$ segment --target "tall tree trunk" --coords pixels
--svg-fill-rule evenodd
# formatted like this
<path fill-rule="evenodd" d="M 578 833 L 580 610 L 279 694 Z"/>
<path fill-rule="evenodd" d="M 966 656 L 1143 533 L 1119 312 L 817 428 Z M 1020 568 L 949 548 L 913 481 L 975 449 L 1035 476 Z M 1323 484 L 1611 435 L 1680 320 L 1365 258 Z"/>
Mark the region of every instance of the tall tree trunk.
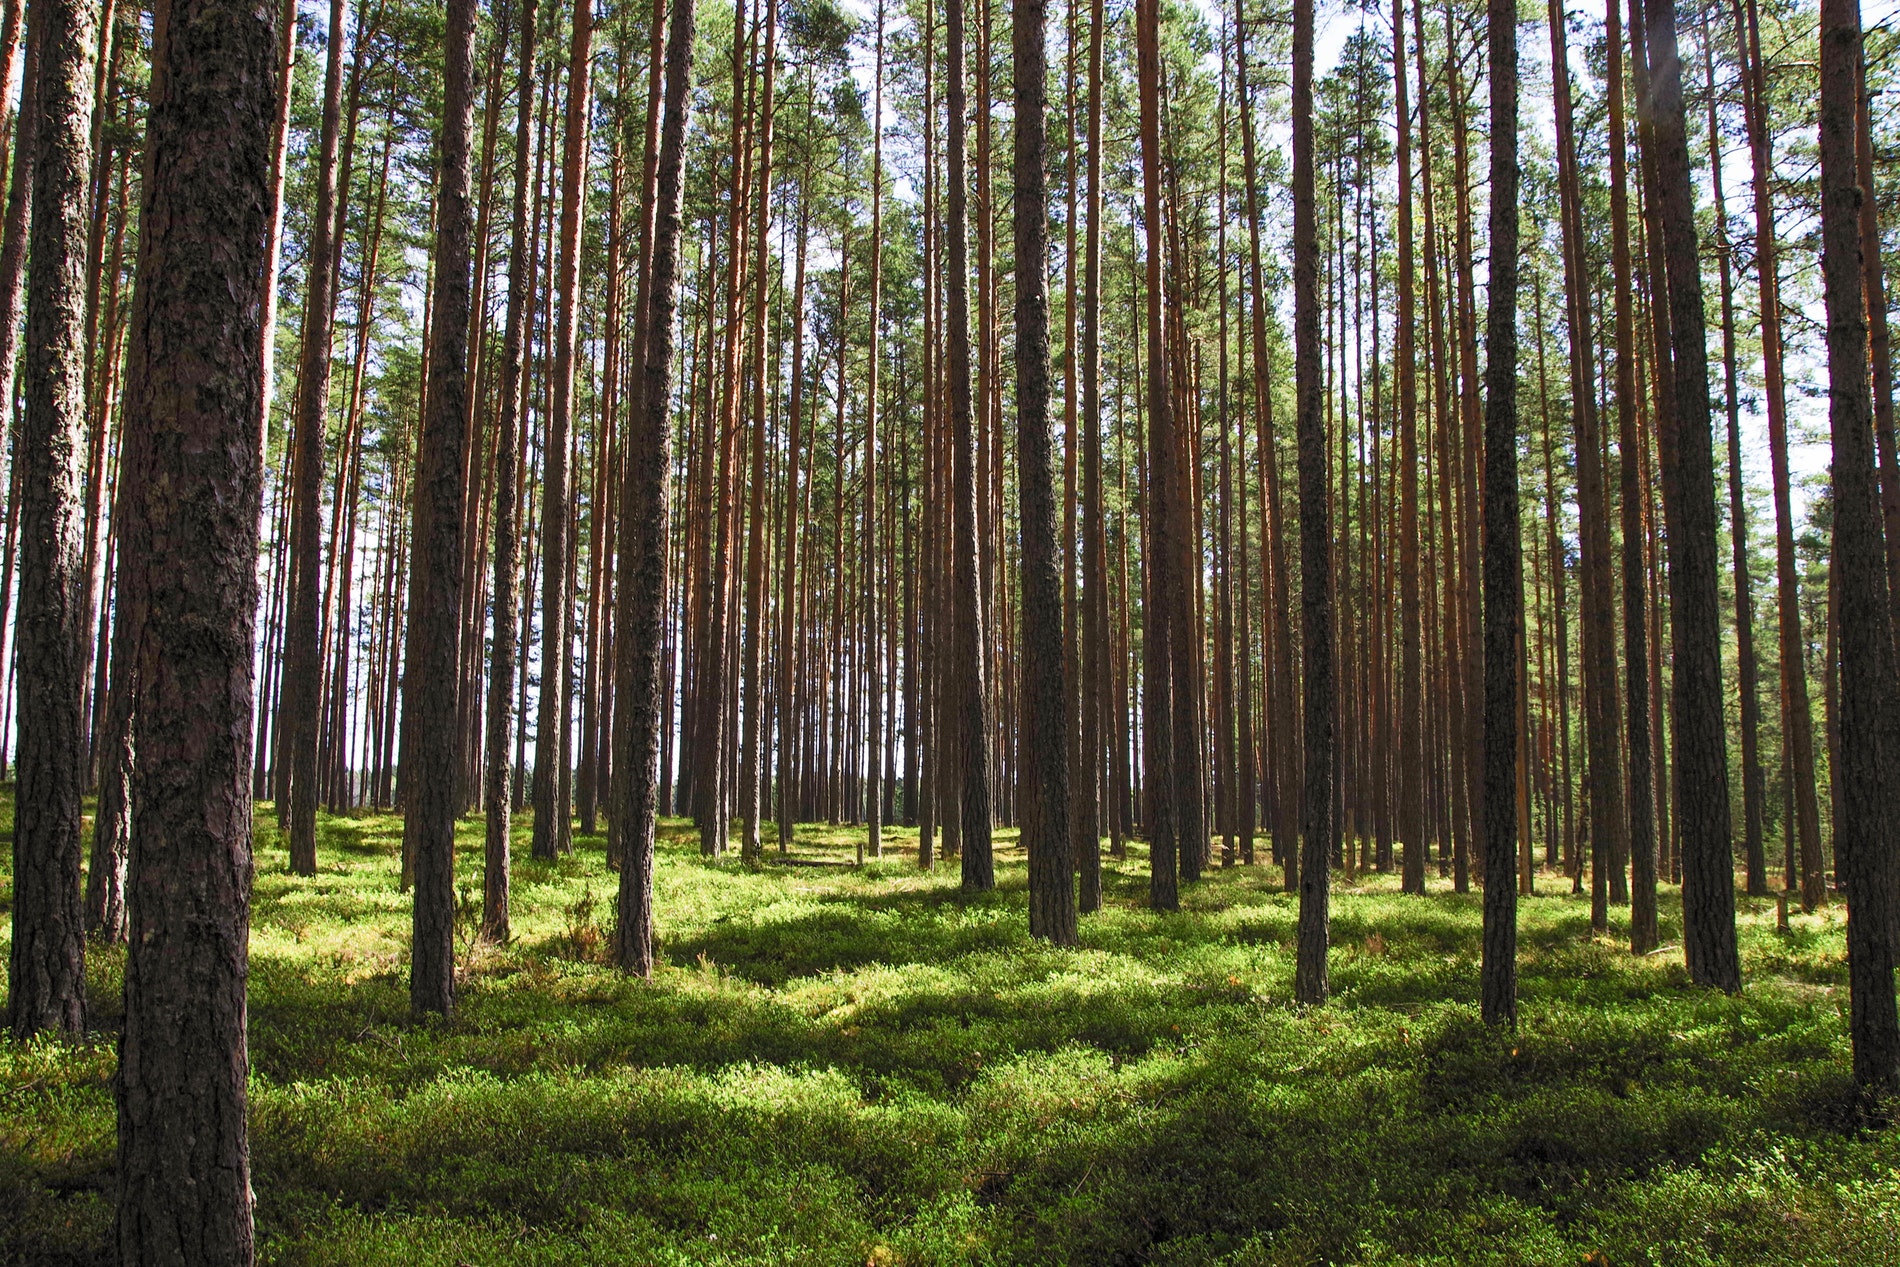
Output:
<path fill-rule="evenodd" d="M 1394 368 L 1397 381 L 1400 499 L 1400 711 L 1397 755 L 1400 767 L 1398 833 L 1402 843 L 1402 890 L 1411 894 L 1425 893 L 1424 743 L 1422 729 L 1421 613 L 1418 550 L 1419 543 L 1416 355 L 1414 329 L 1416 319 L 1411 140 L 1404 33 L 1404 0 L 1393 0 L 1393 64 L 1399 193 L 1397 233 L 1397 343 Z"/>
<path fill-rule="evenodd" d="M 1177 556 L 1169 504 L 1175 492 L 1173 440 L 1174 393 L 1170 383 L 1169 353 L 1165 341 L 1165 285 L 1161 182 L 1164 157 L 1160 151 L 1159 18 L 1156 0 L 1137 0 L 1144 228 L 1146 233 L 1146 345 L 1147 463 L 1142 505 L 1147 537 L 1142 554 L 1147 583 L 1143 611 L 1143 769 L 1151 866 L 1150 903 L 1157 910 L 1177 909 L 1177 853 L 1192 842 L 1182 838 L 1174 739 L 1177 712 L 1183 707 L 1174 690 L 1172 642 L 1188 633 L 1175 627 L 1174 572 Z"/>
<path fill-rule="evenodd" d="M 1335 716 L 1332 552 L 1320 337 L 1319 250 L 1314 182 L 1314 0 L 1294 0 L 1292 97 L 1296 400 L 1300 491 L 1305 766 L 1301 821 L 1300 902 L 1295 990 L 1297 1000 L 1308 1005 L 1323 1003 L 1328 995 L 1327 965 L 1330 869 L 1335 831 L 1333 803 Z"/>
<path fill-rule="evenodd" d="M 1695 982 L 1733 992 L 1742 987 L 1734 918 L 1734 885 L 1720 649 L 1720 615 L 1705 321 L 1676 32 L 1675 0 L 1650 0 L 1646 33 L 1654 108 L 1655 170 L 1667 276 L 1674 436 L 1663 436 L 1673 666 L 1674 742 L 1682 853 L 1685 957 Z"/>
<path fill-rule="evenodd" d="M 652 254 L 643 288 L 648 300 L 639 345 L 644 350 L 636 422 L 628 434 L 623 488 L 619 570 L 612 825 L 622 866 L 617 905 L 616 962 L 623 972 L 650 977 L 653 965 L 653 869 L 656 816 L 656 770 L 664 703 L 660 694 L 660 665 L 667 586 L 671 405 L 684 146 L 690 108 L 689 83 L 696 29 L 694 0 L 675 0 L 670 15 L 665 59 L 664 116 L 657 153 Z"/>
<path fill-rule="evenodd" d="M 1102 166 L 1104 0 L 1090 0 L 1086 137 L 1086 199 L 1081 324 L 1082 531 L 1083 579 L 1080 651 L 1080 781 L 1071 791 L 1078 818 L 1072 825 L 1080 877 L 1080 911 L 1089 914 L 1102 906 L 1102 881 L 1098 775 L 1102 765 L 1104 709 L 1121 705 L 1106 688 L 1108 675 L 1106 538 L 1103 499 L 1101 395 Z"/>
<path fill-rule="evenodd" d="M 1484 476 L 1483 486 L 1484 604 L 1483 826 L 1485 879 L 1481 1004 L 1485 1021 L 1513 1029 L 1516 1021 L 1516 877 L 1518 828 L 1519 682 L 1523 612 L 1517 449 L 1517 421 L 1518 151 L 1517 134 L 1518 88 L 1515 0 L 1490 0 L 1487 19 L 1490 102 L 1490 267 L 1487 291 Z"/>
<path fill-rule="evenodd" d="M 1768 184 L 1773 167 L 1773 138 L 1766 97 L 1766 65 L 1762 54 L 1755 0 L 1735 0 L 1734 18 L 1737 41 L 1745 53 L 1744 96 L 1750 144 L 1763 374 L 1776 522 L 1776 568 L 1782 727 L 1787 748 L 1794 814 L 1790 826 L 1800 862 L 1802 908 L 1812 910 L 1825 899 L 1826 889 L 1816 783 L 1812 712 L 1807 677 L 1795 551 L 1783 357 L 1776 222 Z"/>
<path fill-rule="evenodd" d="M 1824 289 L 1826 305 L 1834 510 L 1833 557 L 1839 607 L 1835 627 L 1839 632 L 1841 797 L 1835 808 L 1837 861 L 1847 893 L 1850 1015 L 1854 1075 L 1872 1105 L 1900 1090 L 1900 1016 L 1896 1016 L 1894 920 L 1900 833 L 1891 801 L 1900 784 L 1900 685 L 1896 670 L 1874 452 L 1861 210 L 1874 191 L 1863 186 L 1856 148 L 1863 50 L 1858 0 L 1822 0 L 1820 39 L 1820 139 Z"/>
<path fill-rule="evenodd" d="M 297 409 L 293 428 L 291 582 L 285 641 L 281 714 L 288 720 L 281 732 L 289 784 L 287 803 L 279 808 L 288 829 L 291 871 L 303 875 L 314 874 L 321 655 L 320 650 L 321 488 L 328 423 L 335 271 L 339 141 L 343 72 L 344 0 L 331 0 L 315 200 L 308 257 Z"/>
<path fill-rule="evenodd" d="M 513 691 L 518 651 L 520 537 L 516 519 L 519 431 L 523 385 L 522 367 L 533 262 L 529 218 L 529 188 L 537 12 L 537 0 L 522 0 L 516 106 L 515 167 L 510 243 L 508 297 L 498 394 L 493 523 L 493 626 L 487 706 L 484 787 L 485 830 L 483 936 L 502 943 L 510 937 L 510 864 L 514 729 Z"/>
<path fill-rule="evenodd" d="M 1768 896 L 1764 830 L 1766 788 L 1759 750 L 1760 711 L 1751 580 L 1748 559 L 1748 529 L 1741 459 L 1739 380 L 1736 349 L 1732 258 L 1724 184 L 1722 143 L 1716 91 L 1712 29 L 1705 9 L 1700 16 L 1708 115 L 1708 133 L 1719 276 L 1727 440 L 1727 484 L 1736 634 L 1746 888 L 1750 896 Z"/>
<path fill-rule="evenodd" d="M 1014 110 L 1013 222 L 1015 261 L 1017 455 L 1021 534 L 1022 694 L 1018 720 L 1021 768 L 1019 815 L 1029 862 L 1029 921 L 1031 934 L 1061 945 L 1074 944 L 1078 932 L 1068 815 L 1068 700 L 1064 672 L 1063 586 L 1060 573 L 1049 408 L 1048 216 L 1046 177 L 1047 0 L 1014 0 L 1012 7 Z"/>
<path fill-rule="evenodd" d="M 454 930 L 454 839 L 461 740 L 457 723 L 464 482 L 463 478 L 470 290 L 470 160 L 476 0 L 450 0 L 445 38 L 444 110 L 440 133 L 432 303 L 433 313 L 425 411 L 417 455 L 402 707 L 402 767 L 405 845 L 415 871 L 410 1005 L 415 1013 L 453 1014 L 455 999 Z"/>
<path fill-rule="evenodd" d="M 16 451 L 21 495 L 20 591 L 16 616 L 20 701 L 13 868 L 13 927 L 8 978 L 10 1030 L 17 1039 L 50 1030 L 77 1036 L 86 1028 L 81 891 L 86 606 L 81 505 L 84 451 L 86 189 L 90 168 L 91 81 L 96 40 L 93 8 L 67 0 L 35 5 L 33 37 L 39 45 L 23 407 Z"/>
<path fill-rule="evenodd" d="M 754 363 L 750 431 L 752 456 L 747 567 L 746 619 L 743 634 L 743 729 L 738 798 L 742 823 L 742 857 L 749 866 L 759 863 L 762 749 L 768 741 L 763 674 L 763 644 L 770 630 L 766 612 L 766 544 L 764 506 L 768 436 L 767 385 L 770 369 L 767 347 L 770 286 L 770 216 L 776 70 L 777 8 L 772 5 L 766 13 L 757 216 L 754 235 L 753 359 Z"/>
<path fill-rule="evenodd" d="M 263 473 L 263 321 L 272 228 L 272 123 L 277 114 L 277 8 L 212 0 L 161 0 L 155 16 L 137 292 L 128 365 L 125 428 L 127 519 L 122 525 L 121 640 L 136 639 L 137 725 L 131 909 L 133 932 L 125 978 L 125 1024 L 118 1079 L 118 1250 L 122 1263 L 250 1264 L 255 1257 L 246 1114 L 246 989 L 252 847 L 251 762 L 256 559 Z"/>
<path fill-rule="evenodd" d="M 536 739 L 532 852 L 536 858 L 549 859 L 572 851 L 571 816 L 566 791 L 572 601 L 569 586 L 569 460 L 577 356 L 581 219 L 585 203 L 592 102 L 592 0 L 576 0 L 569 60 L 561 210 L 555 283 L 557 312 L 553 337 L 552 401 L 548 419 L 543 476 L 542 666 Z"/>
<path fill-rule="evenodd" d="M 967 195 L 964 0 L 946 0 L 948 138 L 947 265 L 949 286 L 947 343 L 951 413 L 954 649 L 950 669 L 960 755 L 956 760 L 960 790 L 960 852 L 963 889 L 973 892 L 990 890 L 995 886 L 991 840 L 990 694 L 987 682 L 988 645 L 977 536 L 978 497 L 968 289 Z"/>

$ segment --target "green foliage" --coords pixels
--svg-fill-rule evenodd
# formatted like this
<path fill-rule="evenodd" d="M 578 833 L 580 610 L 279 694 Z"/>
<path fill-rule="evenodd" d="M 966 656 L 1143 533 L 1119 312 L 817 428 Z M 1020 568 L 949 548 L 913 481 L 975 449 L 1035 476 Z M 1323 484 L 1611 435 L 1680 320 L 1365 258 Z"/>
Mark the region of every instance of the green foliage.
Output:
<path fill-rule="evenodd" d="M 1108 909 L 1083 923 L 1081 949 L 1051 950 L 1025 935 L 1023 858 L 1011 832 L 999 833 L 1000 891 L 966 899 L 951 868 L 917 872 L 912 833 L 890 829 L 883 862 L 850 867 L 856 832 L 810 825 L 789 858 L 768 846 L 761 871 L 701 860 L 686 823 L 665 823 L 657 877 L 662 966 L 651 983 L 624 980 L 604 963 L 614 884 L 595 836 L 555 863 L 529 862 L 520 831 L 513 943 L 460 941 L 463 1010 L 453 1025 L 410 1023 L 406 999 L 408 899 L 397 890 L 400 821 L 375 815 L 322 820 L 317 877 L 289 877 L 267 811 L 261 815 L 251 985 L 252 1137 L 262 1259 L 276 1263 L 1643 1263 L 1900 1263 L 1900 1137 L 1850 1127 L 1840 913 L 1799 916 L 1778 936 L 1771 904 L 1741 903 L 1748 992 L 1734 999 L 1690 988 L 1672 950 L 1640 959 L 1590 933 L 1586 900 L 1549 892 L 1523 902 L 1521 1032 L 1502 1037 L 1477 1020 L 1478 899 L 1444 892 L 1407 900 L 1385 876 L 1335 890 L 1332 1006 L 1302 1013 L 1290 1005 L 1295 909 L 1268 868 L 1215 871 L 1169 916 L 1144 910 L 1145 857 L 1107 866 Z M 102 1262 L 111 1219 L 114 1056 L 108 1031 L 83 1045 L 0 1042 L 0 1261 Z M 95 1016 L 111 1026 L 124 956 L 94 951 Z M 480 824 L 467 822 L 460 862 L 466 884 L 480 874 Z"/>

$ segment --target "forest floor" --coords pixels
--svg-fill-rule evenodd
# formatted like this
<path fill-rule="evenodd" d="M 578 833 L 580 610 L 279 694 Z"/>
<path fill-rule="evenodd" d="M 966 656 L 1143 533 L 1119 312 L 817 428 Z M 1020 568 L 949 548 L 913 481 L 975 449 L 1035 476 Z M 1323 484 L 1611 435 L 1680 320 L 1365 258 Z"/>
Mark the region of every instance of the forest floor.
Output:
<path fill-rule="evenodd" d="M 597 835 L 551 865 L 526 860 L 526 825 L 516 839 L 514 942 L 474 946 L 481 826 L 465 823 L 461 1011 L 453 1024 L 411 1024 L 407 1014 L 408 898 L 397 891 L 399 820 L 388 816 L 323 818 L 316 878 L 292 878 L 268 812 L 261 812 L 251 954 L 251 1140 L 261 1258 L 273 1264 L 527 1264 L 1404 1263 L 1591 1264 L 1900 1263 L 1900 1130 L 1858 1132 L 1849 1105 L 1842 914 L 1830 907 L 1777 934 L 1772 902 L 1741 901 L 1746 993 L 1734 999 L 1690 987 L 1679 961 L 1679 903 L 1665 894 L 1664 951 L 1632 959 L 1620 910 L 1609 937 L 1592 937 L 1586 901 L 1548 873 L 1521 909 L 1521 1028 L 1514 1038 L 1490 1034 L 1476 1017 L 1480 901 L 1434 878 L 1429 898 L 1403 898 L 1389 875 L 1334 885 L 1331 1005 L 1300 1011 L 1290 1001 L 1296 907 L 1270 866 L 1213 871 L 1171 916 L 1145 910 L 1145 854 L 1107 865 L 1108 909 L 1083 920 L 1080 950 L 1051 950 L 1026 935 L 1024 859 L 1012 833 L 1000 833 L 997 893 L 964 898 L 953 866 L 918 872 L 913 831 L 887 831 L 884 860 L 854 867 L 854 830 L 804 827 L 789 858 L 769 845 L 762 871 L 702 859 L 685 822 L 665 822 L 656 882 L 662 967 L 651 983 L 623 980 L 605 963 L 615 883 Z M 113 1069 L 123 951 L 92 951 L 88 964 L 96 1036 L 84 1043 L 0 1041 L 0 1263 L 104 1262 L 114 1163 Z"/>

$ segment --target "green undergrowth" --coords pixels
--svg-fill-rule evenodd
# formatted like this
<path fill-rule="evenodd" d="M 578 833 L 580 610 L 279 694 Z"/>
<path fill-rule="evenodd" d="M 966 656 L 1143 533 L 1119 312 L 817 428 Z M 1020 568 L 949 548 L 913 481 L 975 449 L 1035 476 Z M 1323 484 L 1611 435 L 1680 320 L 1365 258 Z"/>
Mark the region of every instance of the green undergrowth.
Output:
<path fill-rule="evenodd" d="M 758 871 L 702 859 L 687 823 L 665 822 L 656 882 L 662 966 L 652 982 L 625 981 L 606 964 L 615 883 L 597 835 L 554 863 L 529 861 L 525 826 L 516 837 L 514 941 L 476 944 L 481 824 L 464 823 L 460 1015 L 450 1024 L 407 1018 L 407 897 L 397 890 L 400 821 L 383 815 L 324 818 L 316 877 L 292 878 L 267 808 L 261 812 L 251 958 L 251 1134 L 261 1258 L 279 1264 L 1191 1264 L 1900 1264 L 1900 1131 L 1862 1131 L 1850 1109 L 1840 911 L 1799 915 L 1778 935 L 1772 903 L 1741 901 L 1746 993 L 1735 999 L 1691 988 L 1681 967 L 1674 892 L 1665 895 L 1664 951 L 1632 959 L 1619 913 L 1609 938 L 1592 937 L 1586 902 L 1549 874 L 1521 908 L 1521 1028 L 1512 1038 L 1489 1033 L 1476 1017 L 1479 901 L 1436 880 L 1427 899 L 1401 897 L 1391 876 L 1334 885 L 1331 1005 L 1300 1011 L 1290 1001 L 1296 908 L 1270 866 L 1214 871 L 1168 916 L 1146 910 L 1146 855 L 1107 864 L 1108 909 L 1083 920 L 1080 949 L 1051 950 L 1026 936 L 1024 859 L 1012 833 L 1000 833 L 997 893 L 965 898 L 952 864 L 919 872 L 913 831 L 888 830 L 883 859 L 855 867 L 856 831 L 811 825 Z M 102 1262 L 112 1216 L 114 1044 L 123 953 L 94 950 L 89 970 L 97 1035 L 83 1044 L 0 1040 L 0 1262 Z"/>

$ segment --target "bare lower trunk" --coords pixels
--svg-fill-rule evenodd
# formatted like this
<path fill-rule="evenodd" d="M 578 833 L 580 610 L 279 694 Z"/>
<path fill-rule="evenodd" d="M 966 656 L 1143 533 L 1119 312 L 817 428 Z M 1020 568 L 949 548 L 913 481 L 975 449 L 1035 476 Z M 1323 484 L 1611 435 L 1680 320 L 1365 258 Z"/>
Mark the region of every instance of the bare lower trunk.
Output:
<path fill-rule="evenodd" d="M 262 482 L 263 316 L 268 245 L 275 217 L 271 198 L 271 126 L 277 107 L 277 8 L 220 0 L 161 0 L 156 23 L 137 290 L 127 371 L 120 641 L 134 642 L 138 691 L 130 949 L 125 979 L 125 1024 L 118 1078 L 118 1250 L 123 1263 L 250 1264 L 254 1254 L 246 1111 L 246 977 L 252 834 L 251 767 L 256 559 Z"/>

